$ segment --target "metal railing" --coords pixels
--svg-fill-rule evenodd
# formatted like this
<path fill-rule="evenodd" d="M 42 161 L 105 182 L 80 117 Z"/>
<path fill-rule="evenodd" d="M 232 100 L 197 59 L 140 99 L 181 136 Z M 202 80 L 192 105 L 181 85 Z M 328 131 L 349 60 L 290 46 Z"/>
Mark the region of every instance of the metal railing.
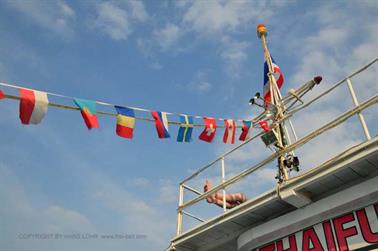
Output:
<path fill-rule="evenodd" d="M 176 236 L 182 234 L 183 230 L 183 215 L 187 216 L 202 222 L 206 221 L 185 210 L 189 207 L 205 199 L 209 196 L 222 190 L 223 198 L 223 213 L 227 212 L 226 203 L 226 188 L 235 183 L 248 176 L 260 168 L 266 165 L 284 154 L 288 153 L 302 146 L 323 133 L 339 125 L 352 116 L 357 115 L 365 136 L 368 141 L 371 137 L 365 119 L 361 111 L 378 103 L 378 97 L 377 93 L 360 104 L 356 96 L 351 79 L 365 70 L 377 62 L 378 58 L 375 58 L 374 60 L 338 82 L 328 89 L 309 101 L 296 106 L 289 105 L 290 110 L 287 111 L 284 117 L 281 121 L 276 121 L 276 123 L 289 122 L 295 141 L 284 148 L 275 152 L 265 159 L 251 166 L 233 177 L 226 180 L 225 159 L 233 153 L 264 134 L 264 132 L 260 132 L 236 147 L 223 154 L 213 161 L 199 169 L 191 175 L 179 183 L 179 201 L 177 211 L 177 221 Z M 346 83 L 352 99 L 354 107 L 323 126 L 315 130 L 298 140 L 293 127 L 289 119 L 296 113 L 308 107 L 337 88 Z M 201 192 L 194 188 L 190 187 L 187 183 L 209 168 L 214 166 L 220 161 L 220 171 L 221 183 L 206 192 Z M 296 97 L 289 95 L 283 98 L 284 106 L 290 103 L 294 104 Z M 196 196 L 188 201 L 184 202 L 185 190 L 194 194 Z M 305 88 L 309 88 L 306 84 L 296 90 L 296 93 L 303 96 Z M 257 119 L 262 116 L 261 114 Z"/>

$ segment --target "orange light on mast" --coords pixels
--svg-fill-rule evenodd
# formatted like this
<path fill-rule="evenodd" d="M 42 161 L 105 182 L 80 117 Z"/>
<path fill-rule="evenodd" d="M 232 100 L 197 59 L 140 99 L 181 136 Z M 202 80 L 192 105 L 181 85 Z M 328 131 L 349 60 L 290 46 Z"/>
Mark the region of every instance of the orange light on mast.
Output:
<path fill-rule="evenodd" d="M 262 35 L 268 36 L 267 35 L 267 30 L 265 25 L 263 24 L 258 24 L 257 27 L 257 34 L 260 39 Z"/>

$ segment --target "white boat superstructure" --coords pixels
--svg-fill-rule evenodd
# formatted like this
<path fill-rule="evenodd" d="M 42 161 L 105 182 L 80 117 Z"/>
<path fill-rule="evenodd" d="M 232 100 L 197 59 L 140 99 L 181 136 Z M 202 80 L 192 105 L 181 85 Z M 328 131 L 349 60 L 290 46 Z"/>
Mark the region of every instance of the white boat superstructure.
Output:
<path fill-rule="evenodd" d="M 266 158 L 237 174 L 226 179 L 225 160 L 254 140 L 260 138 L 265 132 L 260 132 L 244 143 L 229 151 L 180 182 L 179 189 L 179 204 L 177 210 L 177 231 L 167 250 L 180 250 L 184 251 L 195 250 L 203 251 L 208 250 L 242 250 L 357 250 L 372 250 L 378 247 L 378 136 L 370 133 L 362 112 L 369 107 L 376 109 L 378 94 L 374 92 L 371 97 L 359 102 L 353 87 L 353 78 L 361 74 L 368 68 L 378 62 L 378 57 L 371 62 L 312 99 L 303 103 L 297 102 L 299 97 L 289 94 L 282 99 L 288 108 L 281 122 L 293 117 L 338 88 L 345 87 L 349 90 L 354 107 L 335 117 L 319 128 L 298 139 L 294 140 L 284 148 L 275 152 Z M 259 169 L 276 160 L 279 156 L 296 150 L 307 144 L 322 134 L 340 125 L 353 116 L 358 116 L 360 128 L 364 136 L 364 140 L 325 162 L 297 176 L 279 183 L 275 189 L 266 192 L 232 209 L 226 209 L 225 204 L 221 214 L 205 220 L 190 211 L 191 207 L 204 201 L 210 195 L 220 191 L 225 194 L 229 186 L 237 184 L 255 173 Z M 187 184 L 209 168 L 219 168 L 221 182 L 209 191 L 203 192 Z M 183 229 L 184 221 L 188 218 L 195 219 L 199 223 L 188 229 Z M 294 92 L 300 96 L 314 86 L 307 83 Z M 374 112 L 375 118 L 378 122 L 378 112 Z M 184 201 L 189 193 L 192 197 Z"/>

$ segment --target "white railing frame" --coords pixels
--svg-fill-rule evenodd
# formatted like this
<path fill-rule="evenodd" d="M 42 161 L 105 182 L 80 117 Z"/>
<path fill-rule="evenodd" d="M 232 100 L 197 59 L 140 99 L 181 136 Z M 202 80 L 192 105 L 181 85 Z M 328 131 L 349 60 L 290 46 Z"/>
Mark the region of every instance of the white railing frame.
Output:
<path fill-rule="evenodd" d="M 195 204 L 222 189 L 223 199 L 223 213 L 227 212 L 226 203 L 226 187 L 249 175 L 260 168 L 269 163 L 281 155 L 289 152 L 305 144 L 322 133 L 344 122 L 349 118 L 355 115 L 359 117 L 360 123 L 367 140 L 371 139 L 368 127 L 363 116 L 362 111 L 378 102 L 378 94 L 360 104 L 359 103 L 352 85 L 351 78 L 362 72 L 378 61 L 378 57 L 363 67 L 341 80 L 325 91 L 308 102 L 303 104 L 298 107 L 293 107 L 293 109 L 286 113 L 284 118 L 276 123 L 288 121 L 291 128 L 292 126 L 291 122 L 289 119 L 291 116 L 309 106 L 313 103 L 334 90 L 346 82 L 354 105 L 354 108 L 348 111 L 322 127 L 315 130 L 306 136 L 298 140 L 297 136 L 292 127 L 295 141 L 285 148 L 274 153 L 267 158 L 255 165 L 232 177 L 227 180 L 226 175 L 225 158 L 248 143 L 264 134 L 262 131 L 234 148 L 223 154 L 213 161 L 204 166 L 181 182 L 179 186 L 179 201 L 177 211 L 177 227 L 176 235 L 180 235 L 182 232 L 183 220 L 183 214 L 202 222 L 206 221 L 184 210 L 184 209 Z M 210 167 L 214 166 L 219 161 L 221 162 L 220 175 L 221 179 L 221 183 L 210 190 L 202 193 L 186 184 L 185 183 L 191 180 Z M 184 196 L 185 190 L 187 190 L 198 195 L 198 196 L 185 203 L 184 202 Z M 290 95 L 283 98 L 284 102 L 288 102 L 292 97 Z M 257 119 L 262 116 L 260 114 Z"/>

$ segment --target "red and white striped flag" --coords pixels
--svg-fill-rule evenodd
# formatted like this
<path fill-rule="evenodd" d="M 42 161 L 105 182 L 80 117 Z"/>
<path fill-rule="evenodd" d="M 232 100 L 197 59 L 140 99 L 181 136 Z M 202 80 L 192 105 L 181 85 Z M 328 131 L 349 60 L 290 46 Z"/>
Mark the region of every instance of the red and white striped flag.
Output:
<path fill-rule="evenodd" d="M 223 142 L 229 144 L 233 144 L 235 143 L 235 139 L 236 125 L 235 121 L 231 119 L 226 119 L 228 120 L 224 120 L 225 124 L 225 131 L 223 139 Z"/>
<path fill-rule="evenodd" d="M 20 99 L 20 112 L 19 116 L 22 124 L 39 124 L 47 112 L 48 108 L 48 100 L 47 93 L 33 90 L 19 89 Z"/>

